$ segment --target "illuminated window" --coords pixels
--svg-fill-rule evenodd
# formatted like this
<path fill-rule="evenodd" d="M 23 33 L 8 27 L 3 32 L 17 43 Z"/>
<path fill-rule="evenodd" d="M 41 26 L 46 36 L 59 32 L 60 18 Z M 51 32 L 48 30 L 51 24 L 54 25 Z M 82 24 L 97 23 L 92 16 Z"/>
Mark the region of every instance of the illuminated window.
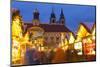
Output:
<path fill-rule="evenodd" d="M 74 48 L 76 49 L 78 53 L 76 54 L 81 55 L 82 55 L 82 42 L 78 42 L 74 44 Z"/>

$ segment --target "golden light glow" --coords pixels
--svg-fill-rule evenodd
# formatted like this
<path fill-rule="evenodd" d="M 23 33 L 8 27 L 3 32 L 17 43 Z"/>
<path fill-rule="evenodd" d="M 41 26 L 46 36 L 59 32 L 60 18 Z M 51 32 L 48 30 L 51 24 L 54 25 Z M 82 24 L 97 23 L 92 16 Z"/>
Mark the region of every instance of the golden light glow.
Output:
<path fill-rule="evenodd" d="M 20 59 L 21 56 L 20 51 L 21 53 L 20 49 L 19 42 L 15 40 L 13 40 L 12 49 L 12 61 L 14 62 Z"/>
<path fill-rule="evenodd" d="M 95 24 L 92 30 L 92 35 L 96 35 L 96 29 Z"/>
<path fill-rule="evenodd" d="M 68 49 L 68 41 L 66 37 L 65 38 L 65 33 L 61 33 L 61 42 L 59 42 L 59 46 L 58 47 L 63 49 L 64 51 Z"/>
<path fill-rule="evenodd" d="M 78 42 L 74 44 L 74 48 L 77 50 L 78 50 L 80 51 L 76 54 L 81 55 L 82 55 L 82 42 Z"/>
<path fill-rule="evenodd" d="M 13 19 L 15 20 L 12 20 L 12 61 L 15 65 L 16 64 L 18 63 L 15 61 L 20 61 L 21 57 L 21 46 L 20 48 L 21 44 L 21 43 L 19 42 L 23 40 L 22 31 L 20 18 L 22 17 L 17 16 Z"/>
<path fill-rule="evenodd" d="M 68 41 L 66 37 L 65 40 L 65 45 L 68 45 Z"/>
<path fill-rule="evenodd" d="M 40 27 L 32 27 L 27 30 L 27 34 L 26 32 L 23 36 L 23 32 L 21 23 L 20 16 L 16 16 L 14 20 L 12 20 L 12 61 L 14 64 L 18 64 L 15 62 L 19 60 L 20 62 L 22 57 L 23 59 L 26 51 L 26 47 L 29 46 L 29 47 L 37 49 L 37 51 L 47 51 L 46 46 L 44 46 L 44 37 L 43 39 L 44 35 L 44 31 L 45 33 L 44 29 L 43 29 Z M 76 54 L 80 55 L 84 54 L 82 53 L 83 47 L 82 49 L 82 44 L 89 43 L 87 44 L 95 45 L 91 43 L 93 43 L 92 39 L 93 41 L 95 38 L 95 34 L 96 30 L 95 32 L 95 26 L 92 31 L 92 35 L 89 39 L 89 37 L 85 39 L 82 38 L 89 36 L 90 35 L 91 35 L 83 25 L 80 25 L 79 29 L 77 33 L 77 39 L 75 39 L 74 35 L 71 31 L 69 34 L 69 41 L 66 37 L 66 32 L 61 32 L 61 36 L 60 37 L 61 39 L 58 46 L 57 47 L 57 48 L 53 47 L 49 49 L 51 50 L 52 48 L 56 53 L 58 47 L 64 50 L 65 51 L 69 48 L 77 50 L 79 52 Z M 91 52 L 87 53 L 90 55 L 91 54 L 95 54 L 94 46 L 91 48 L 91 46 L 86 46 L 90 48 L 85 48 L 87 49 Z M 29 37 L 30 36 L 29 32 L 33 33 L 32 34 L 32 35 L 33 36 Z M 73 44 L 70 48 L 70 45 L 69 44 Z M 29 39 L 31 39 L 32 37 L 33 39 L 29 41 Z M 37 22 L 36 20 L 33 22 Z M 18 63 L 21 64 L 21 63 L 22 62 Z M 46 45 L 48 45 L 47 43 Z"/>
<path fill-rule="evenodd" d="M 92 39 L 95 40 L 95 36 L 92 36 Z"/>
<path fill-rule="evenodd" d="M 92 43 L 92 42 L 91 38 L 87 38 L 87 43 Z"/>
<path fill-rule="evenodd" d="M 94 41 L 91 40 L 93 39 L 89 37 L 84 39 L 83 40 L 84 45 L 86 43 L 90 44 Z"/>
<path fill-rule="evenodd" d="M 69 37 L 70 36 L 69 40 L 69 44 L 74 43 L 75 39 L 74 35 L 70 32 L 69 35 L 70 33 Z"/>
<path fill-rule="evenodd" d="M 29 39 L 29 34 L 27 32 L 24 37 L 24 41 L 28 41 Z"/>
<path fill-rule="evenodd" d="M 77 35 L 78 35 L 78 37 L 82 38 L 87 36 L 91 34 L 87 31 L 87 29 L 82 25 L 80 25 Z"/>
<path fill-rule="evenodd" d="M 17 19 L 13 21 L 12 22 L 12 36 L 19 36 L 21 39 L 22 35 L 22 31 L 19 20 Z"/>
<path fill-rule="evenodd" d="M 82 49 L 82 42 L 75 43 L 75 47 L 74 45 L 75 49 Z"/>

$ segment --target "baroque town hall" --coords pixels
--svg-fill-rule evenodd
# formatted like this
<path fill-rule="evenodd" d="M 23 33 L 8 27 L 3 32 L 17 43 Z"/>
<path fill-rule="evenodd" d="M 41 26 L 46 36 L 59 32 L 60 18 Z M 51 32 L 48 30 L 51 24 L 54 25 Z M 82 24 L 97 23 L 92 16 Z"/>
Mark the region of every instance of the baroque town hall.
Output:
<path fill-rule="evenodd" d="M 66 20 L 64 16 L 63 9 L 61 9 L 60 17 L 59 20 L 56 20 L 56 16 L 53 9 L 52 10 L 50 17 L 50 21 L 47 25 L 47 23 L 43 24 L 40 20 L 39 14 L 40 15 L 39 11 L 36 9 L 35 9 L 33 13 L 33 18 L 32 22 L 28 22 L 28 23 L 22 21 L 22 16 L 21 18 L 20 11 L 18 10 L 13 10 L 12 13 L 12 39 L 14 40 L 15 38 L 19 39 L 18 38 L 24 37 L 24 41 L 25 39 L 26 41 L 31 42 L 31 44 L 35 45 L 34 46 L 38 48 L 38 47 L 47 46 L 51 48 L 55 48 L 59 46 L 59 45 L 61 46 L 65 46 L 63 45 L 67 44 L 67 40 L 66 35 L 71 32 L 65 25 Z M 22 43 L 23 39 L 20 40 Z"/>

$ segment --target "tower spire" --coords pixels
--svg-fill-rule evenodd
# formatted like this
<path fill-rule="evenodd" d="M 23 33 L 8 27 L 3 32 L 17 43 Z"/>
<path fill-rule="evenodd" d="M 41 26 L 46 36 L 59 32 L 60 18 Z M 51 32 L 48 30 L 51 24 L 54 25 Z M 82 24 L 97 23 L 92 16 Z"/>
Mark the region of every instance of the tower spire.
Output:
<path fill-rule="evenodd" d="M 61 7 L 61 11 L 60 18 L 64 18 L 63 9 Z"/>
<path fill-rule="evenodd" d="M 52 10 L 50 18 L 50 23 L 56 23 L 56 18 L 53 7 Z"/>
<path fill-rule="evenodd" d="M 34 19 L 37 20 L 35 19 L 39 20 L 39 12 L 37 8 L 36 8 L 33 13 L 34 15 L 33 14 L 33 19 Z"/>
<path fill-rule="evenodd" d="M 61 7 L 61 12 L 59 20 L 60 24 L 65 24 L 65 17 L 64 16 L 63 9 Z"/>
<path fill-rule="evenodd" d="M 39 25 L 40 23 L 39 14 L 40 16 L 40 14 L 37 8 L 33 11 L 33 25 Z"/>

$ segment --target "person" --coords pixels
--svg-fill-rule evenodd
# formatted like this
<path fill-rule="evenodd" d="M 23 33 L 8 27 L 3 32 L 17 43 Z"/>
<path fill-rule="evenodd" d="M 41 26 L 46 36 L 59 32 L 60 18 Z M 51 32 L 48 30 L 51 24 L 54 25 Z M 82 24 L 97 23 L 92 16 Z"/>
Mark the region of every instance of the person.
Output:
<path fill-rule="evenodd" d="M 39 51 L 38 55 L 38 59 L 41 65 L 42 64 L 46 64 L 47 63 L 47 59 L 46 54 L 44 51 Z"/>
<path fill-rule="evenodd" d="M 32 64 L 40 64 L 39 58 L 39 54 L 38 50 L 37 50 L 34 48 L 32 48 L 32 60 L 33 60 Z"/>
<path fill-rule="evenodd" d="M 54 56 L 52 60 L 52 63 L 62 63 L 66 62 L 66 56 L 63 49 L 59 48 L 57 48 L 57 49 Z"/>
<path fill-rule="evenodd" d="M 47 59 L 47 63 L 51 63 L 55 53 L 52 49 L 50 51 L 49 49 L 46 55 Z"/>
<path fill-rule="evenodd" d="M 32 64 L 33 60 L 32 59 L 32 52 L 30 48 L 28 47 L 27 47 L 25 55 L 25 61 L 26 59 L 25 64 L 30 64 L 28 65 Z"/>
<path fill-rule="evenodd" d="M 40 63 L 38 59 L 38 51 L 37 53 L 36 49 L 28 47 L 27 47 L 25 55 L 25 61 L 26 59 L 25 63 L 26 65 L 30 65 L 39 64 Z"/>
<path fill-rule="evenodd" d="M 77 51 L 74 49 L 68 49 L 67 51 L 66 49 L 66 53 L 67 59 L 66 58 L 67 62 L 76 62 L 77 60 Z"/>

